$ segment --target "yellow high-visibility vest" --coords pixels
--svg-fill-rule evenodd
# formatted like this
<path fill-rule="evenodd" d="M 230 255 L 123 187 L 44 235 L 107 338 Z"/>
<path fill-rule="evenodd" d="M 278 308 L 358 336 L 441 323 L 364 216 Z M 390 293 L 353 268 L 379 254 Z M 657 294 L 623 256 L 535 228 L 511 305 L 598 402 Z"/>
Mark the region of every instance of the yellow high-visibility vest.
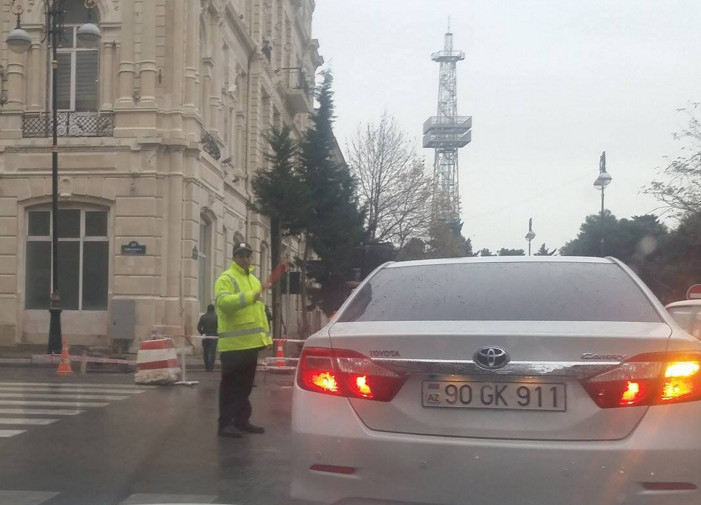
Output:
<path fill-rule="evenodd" d="M 232 262 L 231 266 L 220 275 L 215 284 L 215 305 L 218 318 L 218 331 L 219 335 L 218 346 L 220 352 L 250 349 L 265 347 L 272 345 L 267 318 L 265 312 L 265 306 L 261 300 L 253 302 L 254 294 L 261 289 L 260 281 L 250 272 L 246 272 L 236 263 Z"/>

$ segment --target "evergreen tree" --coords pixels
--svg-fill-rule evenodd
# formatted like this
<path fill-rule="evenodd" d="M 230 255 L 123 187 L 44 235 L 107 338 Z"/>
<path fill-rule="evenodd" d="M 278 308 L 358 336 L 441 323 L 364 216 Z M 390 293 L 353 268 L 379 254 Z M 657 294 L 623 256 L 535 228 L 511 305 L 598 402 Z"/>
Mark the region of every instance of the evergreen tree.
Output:
<path fill-rule="evenodd" d="M 525 252 L 524 249 L 519 249 L 501 248 L 498 252 L 499 257 L 500 256 L 525 256 Z"/>
<path fill-rule="evenodd" d="M 555 255 L 558 249 L 554 249 L 550 250 L 547 248 L 545 243 L 543 243 L 538 250 L 533 254 L 536 256 L 550 256 Z"/>
<path fill-rule="evenodd" d="M 270 164 L 269 171 L 260 171 L 252 178 L 252 188 L 257 200 L 250 205 L 253 210 L 270 218 L 271 228 L 271 250 L 274 267 L 283 261 L 281 254 L 282 237 L 300 234 L 304 229 L 304 208 L 307 197 L 305 188 L 296 170 L 296 162 L 298 151 L 298 144 L 290 137 L 291 128 L 286 126 L 281 129 L 272 129 L 268 137 L 271 151 L 265 155 Z M 278 339 L 281 334 L 281 286 L 276 282 L 272 288 L 273 335 Z"/>
<path fill-rule="evenodd" d="M 359 209 L 354 182 L 347 165 L 339 159 L 337 142 L 333 133 L 334 108 L 332 87 L 333 75 L 327 71 L 321 74 L 323 79 L 317 94 L 318 107 L 312 118 L 312 125 L 305 133 L 301 146 L 300 176 L 307 190 L 308 204 L 302 210 L 305 216 L 307 242 L 321 261 L 321 268 L 316 268 L 312 276 L 321 288 L 312 292 L 312 301 L 328 314 L 336 310 L 348 294 L 346 283 L 350 276 L 353 249 L 362 241 L 364 216 Z"/>

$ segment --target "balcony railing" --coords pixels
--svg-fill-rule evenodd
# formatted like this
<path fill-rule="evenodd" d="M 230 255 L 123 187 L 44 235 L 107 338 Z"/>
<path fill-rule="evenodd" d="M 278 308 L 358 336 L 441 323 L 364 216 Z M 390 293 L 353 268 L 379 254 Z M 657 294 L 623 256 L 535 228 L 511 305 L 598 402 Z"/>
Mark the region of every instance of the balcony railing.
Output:
<path fill-rule="evenodd" d="M 106 137 L 113 136 L 114 126 L 114 114 L 110 112 L 57 112 L 57 135 L 61 137 Z M 52 136 L 53 126 L 53 117 L 51 112 L 28 112 L 23 114 L 23 137 L 27 138 L 46 137 Z"/>

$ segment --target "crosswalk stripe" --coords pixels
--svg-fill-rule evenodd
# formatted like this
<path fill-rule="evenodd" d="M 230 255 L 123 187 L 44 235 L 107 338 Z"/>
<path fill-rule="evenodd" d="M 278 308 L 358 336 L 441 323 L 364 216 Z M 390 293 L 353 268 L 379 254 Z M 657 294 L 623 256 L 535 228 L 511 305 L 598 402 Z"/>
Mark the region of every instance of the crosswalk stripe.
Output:
<path fill-rule="evenodd" d="M 16 393 L 14 392 L 10 393 L 0 392 L 0 398 L 13 398 L 36 399 L 64 399 L 87 400 L 105 400 L 116 401 L 128 398 L 130 396 L 93 395 L 91 394 L 73 393 L 75 394 L 61 393 L 52 394 L 48 393 Z"/>
<path fill-rule="evenodd" d="M 0 392 L 24 392 L 22 391 L 31 392 L 45 392 L 49 393 L 58 392 L 71 393 L 78 392 L 112 394 L 123 394 L 134 395 L 144 393 L 145 390 L 108 389 L 86 388 L 67 388 L 57 387 L 59 388 L 43 387 L 17 386 L 4 386 L 0 385 Z"/>
<path fill-rule="evenodd" d="M 58 492 L 26 491 L 9 491 L 0 490 L 0 505 L 39 505 L 53 498 L 59 494 Z"/>
<path fill-rule="evenodd" d="M 109 405 L 109 403 L 83 402 L 53 401 L 24 400 L 0 400 L 0 405 L 11 405 L 42 406 L 58 406 L 79 408 L 82 407 L 103 407 Z"/>
<path fill-rule="evenodd" d="M 43 409 L 21 408 L 0 408 L 0 414 L 27 415 L 77 415 L 87 411 L 84 410 L 72 409 Z"/>
<path fill-rule="evenodd" d="M 118 504 L 121 505 L 150 504 L 178 504 L 201 504 L 212 503 L 217 499 L 217 495 L 198 495 L 176 494 L 144 493 L 137 493 L 130 496 Z"/>
<path fill-rule="evenodd" d="M 91 388 L 102 388 L 109 387 L 107 388 L 142 389 L 151 389 L 158 388 L 158 386 L 131 385 L 119 384 L 101 384 L 79 383 L 65 383 L 43 382 L 24 382 L 0 381 L 0 386 L 6 385 L 11 386 L 35 386 L 58 387 L 80 388 L 84 387 Z"/>
<path fill-rule="evenodd" d="M 8 438 L 25 432 L 27 430 L 0 430 L 0 438 Z"/>
<path fill-rule="evenodd" d="M 0 418 L 0 425 L 48 425 L 58 421 L 58 419 L 51 419 L 29 418 Z"/>

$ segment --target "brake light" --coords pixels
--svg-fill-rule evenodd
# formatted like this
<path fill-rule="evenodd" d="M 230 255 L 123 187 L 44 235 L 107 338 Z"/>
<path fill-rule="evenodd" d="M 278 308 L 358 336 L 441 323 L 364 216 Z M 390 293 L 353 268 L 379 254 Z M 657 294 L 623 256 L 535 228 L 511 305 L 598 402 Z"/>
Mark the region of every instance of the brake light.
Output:
<path fill-rule="evenodd" d="M 683 354 L 649 353 L 636 356 L 628 360 L 615 369 L 589 379 L 583 382 L 583 386 L 599 407 L 604 408 L 665 404 L 701 400 L 701 354 Z"/>
<path fill-rule="evenodd" d="M 404 383 L 405 377 L 400 376 L 391 371 L 376 364 L 369 358 L 354 351 L 312 347 L 304 349 L 300 358 L 297 379 L 297 384 L 303 389 L 310 391 L 327 394 L 387 402 L 391 401 Z"/>

